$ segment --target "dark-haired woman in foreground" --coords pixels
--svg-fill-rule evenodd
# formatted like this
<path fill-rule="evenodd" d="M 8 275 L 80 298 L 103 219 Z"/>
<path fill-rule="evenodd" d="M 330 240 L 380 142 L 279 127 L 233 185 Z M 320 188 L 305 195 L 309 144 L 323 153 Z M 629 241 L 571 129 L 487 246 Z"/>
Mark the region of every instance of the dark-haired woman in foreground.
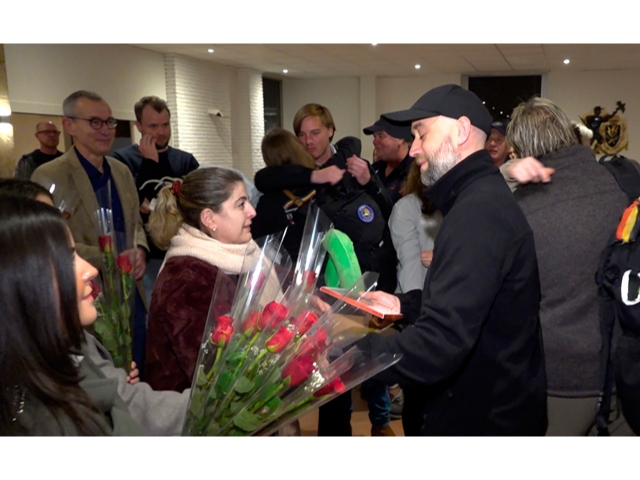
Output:
<path fill-rule="evenodd" d="M 97 312 L 94 306 L 90 282 L 97 274 L 97 270 L 76 254 L 72 236 L 61 214 L 54 208 L 37 201 L 0 193 L 0 299 L 3 311 L 0 321 L 0 433 L 4 435 L 135 435 L 146 433 L 131 417 L 117 394 L 115 381 L 107 379 L 83 352 L 83 328 L 96 320 Z"/>

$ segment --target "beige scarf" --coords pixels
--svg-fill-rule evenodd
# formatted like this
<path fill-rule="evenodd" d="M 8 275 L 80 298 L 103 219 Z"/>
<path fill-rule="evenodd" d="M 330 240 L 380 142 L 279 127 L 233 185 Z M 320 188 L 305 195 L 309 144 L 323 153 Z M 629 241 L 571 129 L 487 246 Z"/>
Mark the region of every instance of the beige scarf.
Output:
<path fill-rule="evenodd" d="M 216 267 L 229 274 L 240 274 L 251 270 L 257 262 L 260 252 L 258 245 L 253 240 L 243 244 L 225 244 L 210 237 L 201 231 L 183 223 L 176 235 L 172 239 L 164 261 L 161 270 L 168 259 L 179 256 L 188 256 L 200 259 Z"/>

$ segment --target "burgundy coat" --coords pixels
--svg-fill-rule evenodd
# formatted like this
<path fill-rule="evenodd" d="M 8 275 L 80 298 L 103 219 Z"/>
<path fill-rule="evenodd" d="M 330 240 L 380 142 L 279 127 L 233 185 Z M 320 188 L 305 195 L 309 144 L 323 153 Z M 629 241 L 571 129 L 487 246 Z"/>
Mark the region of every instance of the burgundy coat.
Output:
<path fill-rule="evenodd" d="M 149 313 L 146 349 L 146 380 L 154 390 L 174 390 L 180 392 L 190 387 L 205 327 L 218 272 L 218 268 L 202 260 L 193 257 L 179 256 L 167 260 L 155 283 Z M 225 282 L 220 309 L 227 313 L 233 299 L 237 277 L 218 276 L 220 279 L 233 278 L 233 282 Z"/>

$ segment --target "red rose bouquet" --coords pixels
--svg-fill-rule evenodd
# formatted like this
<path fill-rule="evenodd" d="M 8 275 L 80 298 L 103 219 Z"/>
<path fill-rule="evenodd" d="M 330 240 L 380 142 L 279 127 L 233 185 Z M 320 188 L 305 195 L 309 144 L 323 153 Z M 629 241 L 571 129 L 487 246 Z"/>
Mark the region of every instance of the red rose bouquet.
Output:
<path fill-rule="evenodd" d="M 293 275 L 283 274 L 287 269 L 284 254 L 268 255 L 269 248 L 263 248 L 264 260 L 241 278 L 230 312 L 220 311 L 215 287 L 211 308 L 193 381 L 189 407 L 183 433 L 187 435 L 248 435 L 273 431 L 274 424 L 280 426 L 284 417 L 290 421 L 312 408 L 351 388 L 397 360 L 391 357 L 365 362 L 363 354 L 353 347 L 353 343 L 371 330 L 366 327 L 369 318 L 344 301 L 328 296 L 316 289 L 316 282 L 326 254 L 321 240 L 332 225 L 313 205 L 308 215 L 303 242 Z M 367 273 L 352 290 L 369 290 L 375 287 L 377 275 Z M 265 287 L 274 277 L 274 270 L 282 288 L 270 291 Z"/>
<path fill-rule="evenodd" d="M 102 265 L 100 278 L 101 288 L 96 283 L 95 302 L 98 312 L 98 317 L 93 326 L 97 338 L 110 353 L 116 366 L 129 370 L 132 358 L 130 320 L 133 308 L 134 297 L 132 293 L 134 288 L 133 267 L 130 257 L 126 254 L 118 254 L 113 227 L 112 213 L 110 209 L 100 208 L 94 215 L 102 261 Z"/>

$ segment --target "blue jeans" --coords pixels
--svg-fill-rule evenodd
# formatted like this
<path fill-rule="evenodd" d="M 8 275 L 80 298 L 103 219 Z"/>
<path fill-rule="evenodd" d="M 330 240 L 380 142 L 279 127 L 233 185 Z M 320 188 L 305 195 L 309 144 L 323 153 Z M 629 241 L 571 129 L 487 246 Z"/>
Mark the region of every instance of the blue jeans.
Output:
<path fill-rule="evenodd" d="M 369 418 L 372 426 L 383 428 L 388 426 L 390 421 L 390 412 L 391 404 L 388 387 L 387 385 L 374 379 L 369 379 L 361 384 L 361 393 L 363 397 L 367 401 L 369 409 Z"/>

